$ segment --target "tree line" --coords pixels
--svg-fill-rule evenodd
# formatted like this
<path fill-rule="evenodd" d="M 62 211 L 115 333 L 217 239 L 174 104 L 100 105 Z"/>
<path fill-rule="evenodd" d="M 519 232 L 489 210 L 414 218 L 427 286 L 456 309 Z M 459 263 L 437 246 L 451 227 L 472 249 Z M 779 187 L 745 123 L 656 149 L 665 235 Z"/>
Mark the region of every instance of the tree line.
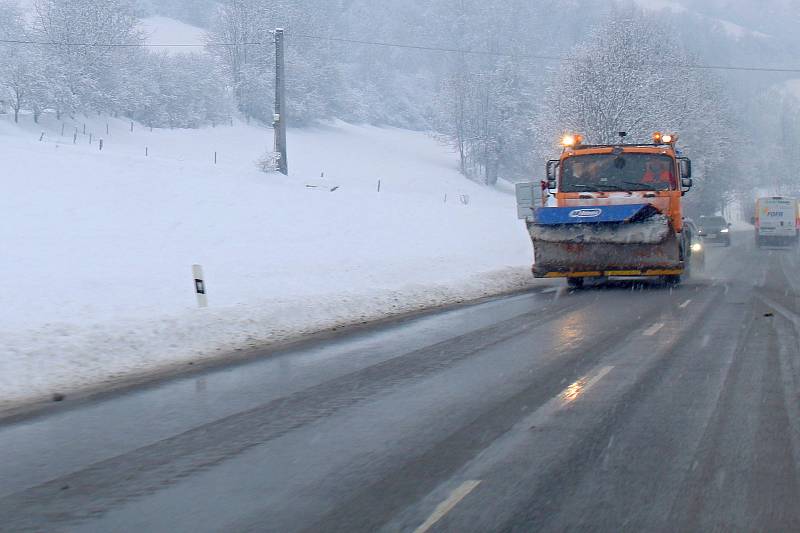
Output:
<path fill-rule="evenodd" d="M 33 0 L 33 13 L 23 13 L 14 2 L 0 2 L 0 36 L 6 40 L 30 41 L 43 44 L 0 44 L 0 85 L 4 90 L 0 99 L 18 122 L 20 111 L 29 110 L 37 123 L 43 111 L 50 110 L 60 116 L 89 112 L 128 117 L 154 127 L 196 127 L 221 122 L 230 118 L 230 107 L 222 73 L 212 58 L 204 54 L 180 54 L 152 53 L 138 46 L 145 41 L 135 3 L 128 0 Z"/>
<path fill-rule="evenodd" d="M 272 120 L 275 62 L 271 31 L 280 26 L 287 30 L 288 114 L 291 125 L 303 125 L 330 118 L 432 131 L 455 149 L 463 174 L 485 184 L 541 177 L 543 162 L 557 151 L 556 140 L 566 130 L 580 131 L 592 142 L 606 142 L 622 130 L 635 140 L 645 140 L 654 129 L 678 130 L 684 147 L 696 161 L 702 211 L 724 204 L 735 191 L 754 186 L 753 174 L 743 170 L 778 143 L 781 169 L 793 166 L 796 141 L 794 122 L 773 123 L 763 118 L 766 111 L 781 111 L 775 116 L 792 117 L 800 109 L 794 99 L 766 89 L 783 80 L 771 79 L 748 85 L 709 71 L 686 68 L 708 59 L 721 62 L 735 50 L 744 61 L 768 56 L 789 63 L 793 53 L 774 41 L 740 36 L 733 39 L 701 17 L 641 10 L 631 3 L 600 3 L 587 0 L 388 0 L 379 3 L 367 0 L 33 0 L 33 13 L 21 13 L 14 2 L 0 0 L 0 37 L 43 42 L 50 45 L 0 45 L 0 99 L 10 112 L 30 111 L 35 121 L 45 111 L 71 115 L 93 112 L 127 117 L 155 127 L 199 127 L 224 122 L 234 115 L 269 125 Z M 204 27 L 207 41 L 205 51 L 165 54 L 138 47 L 81 46 L 94 43 L 139 44 L 145 42 L 139 19 L 152 14 L 172 16 Z M 423 45 L 428 50 L 387 46 L 380 43 Z M 751 147 L 764 147 L 742 155 L 743 139 Z"/>

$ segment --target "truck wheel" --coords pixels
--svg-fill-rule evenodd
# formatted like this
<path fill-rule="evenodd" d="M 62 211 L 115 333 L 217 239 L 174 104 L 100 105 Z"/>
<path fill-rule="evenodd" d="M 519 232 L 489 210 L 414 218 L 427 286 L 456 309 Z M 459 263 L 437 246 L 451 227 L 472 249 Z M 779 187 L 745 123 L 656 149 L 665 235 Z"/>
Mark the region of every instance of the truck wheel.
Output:
<path fill-rule="evenodd" d="M 568 278 L 567 281 L 568 287 L 572 289 L 579 289 L 584 287 L 585 282 L 584 278 Z"/>
<path fill-rule="evenodd" d="M 663 282 L 667 285 L 672 286 L 676 286 L 680 284 L 682 280 L 682 276 L 680 275 L 670 275 L 666 276 L 663 276 Z"/>

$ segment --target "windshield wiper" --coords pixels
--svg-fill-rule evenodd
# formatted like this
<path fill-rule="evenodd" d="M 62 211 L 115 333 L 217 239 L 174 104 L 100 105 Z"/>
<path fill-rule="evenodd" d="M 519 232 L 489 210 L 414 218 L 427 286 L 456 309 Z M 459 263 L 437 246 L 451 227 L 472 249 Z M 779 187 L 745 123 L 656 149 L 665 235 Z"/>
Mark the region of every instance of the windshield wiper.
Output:
<path fill-rule="evenodd" d="M 650 188 L 639 182 L 624 181 L 623 183 L 630 185 L 634 185 L 638 187 L 634 189 L 632 187 L 630 190 L 639 192 L 644 191 L 649 191 L 660 192 L 666 189 Z"/>
<path fill-rule="evenodd" d="M 578 187 L 583 188 L 591 192 L 603 192 L 620 191 L 629 192 L 628 190 L 620 186 L 611 184 L 604 184 L 600 186 L 591 185 L 583 184 L 572 184 L 571 187 Z"/>
<path fill-rule="evenodd" d="M 603 184 L 604 189 L 605 188 L 610 188 L 613 190 L 619 191 L 630 192 L 625 188 L 617 185 L 611 184 Z"/>
<path fill-rule="evenodd" d="M 585 189 L 591 192 L 602 192 L 597 186 L 584 184 L 570 184 L 571 187 L 576 188 L 580 188 Z"/>

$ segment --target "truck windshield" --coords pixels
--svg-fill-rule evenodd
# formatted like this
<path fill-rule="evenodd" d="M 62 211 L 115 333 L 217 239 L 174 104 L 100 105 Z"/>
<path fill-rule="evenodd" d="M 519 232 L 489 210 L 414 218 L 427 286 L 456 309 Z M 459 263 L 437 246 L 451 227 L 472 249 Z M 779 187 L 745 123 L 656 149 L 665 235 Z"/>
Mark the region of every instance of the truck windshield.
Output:
<path fill-rule="evenodd" d="M 560 188 L 561 192 L 601 192 L 624 191 L 663 191 L 677 188 L 674 160 L 670 156 L 642 153 L 624 153 L 620 154 L 601 154 L 579 155 L 570 157 L 563 162 Z"/>

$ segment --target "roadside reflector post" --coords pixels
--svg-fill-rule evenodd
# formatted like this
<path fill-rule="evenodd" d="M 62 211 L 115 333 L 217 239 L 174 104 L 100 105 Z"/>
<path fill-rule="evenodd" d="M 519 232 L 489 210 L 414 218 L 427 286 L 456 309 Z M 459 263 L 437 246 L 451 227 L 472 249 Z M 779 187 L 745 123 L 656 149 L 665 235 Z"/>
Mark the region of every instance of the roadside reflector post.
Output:
<path fill-rule="evenodd" d="M 193 276 L 198 305 L 200 308 L 204 308 L 208 307 L 208 303 L 206 289 L 206 285 L 202 265 L 193 265 Z"/>

